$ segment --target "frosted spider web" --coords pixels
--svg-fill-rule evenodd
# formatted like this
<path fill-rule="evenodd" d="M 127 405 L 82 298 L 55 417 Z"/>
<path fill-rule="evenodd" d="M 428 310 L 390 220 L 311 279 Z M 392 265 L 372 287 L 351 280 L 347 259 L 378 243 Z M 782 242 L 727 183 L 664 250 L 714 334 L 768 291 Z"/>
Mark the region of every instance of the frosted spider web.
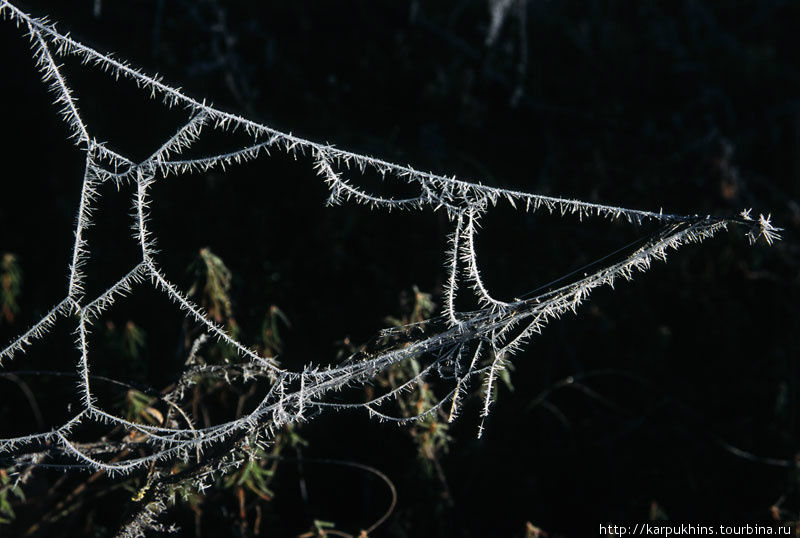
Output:
<path fill-rule="evenodd" d="M 48 21 L 28 15 L 6 0 L 1 0 L 0 15 L 27 31 L 36 63 L 76 143 L 86 154 L 66 295 L 44 317 L 0 351 L 0 360 L 6 363 L 49 332 L 61 317 L 74 323 L 79 358 L 76 368 L 82 407 L 62 425 L 49 431 L 0 440 L 0 450 L 19 466 L 56 464 L 103 471 L 112 476 L 148 467 L 156 485 L 164 464 L 177 460 L 196 463 L 191 477 L 202 491 L 214 475 L 243 462 L 234 450 L 269 441 L 283 425 L 306 420 L 326 409 L 358 408 L 381 420 L 408 423 L 441 411 L 453 421 L 467 392 L 483 385 L 482 418 L 490 413 L 493 388 L 507 361 L 551 320 L 576 309 L 597 288 L 648 270 L 655 259 L 665 261 L 667 252 L 686 243 L 703 241 L 731 225 L 743 225 L 751 243 L 762 237 L 769 245 L 780 236 L 768 216 L 751 217 L 749 209 L 734 217 L 689 216 L 638 210 L 502 189 L 427 172 L 301 138 L 211 106 L 107 54 L 103 54 L 62 33 Z M 169 281 L 157 262 L 154 233 L 148 224 L 151 185 L 167 176 L 222 169 L 270 154 L 280 150 L 312 165 L 329 189 L 328 204 L 362 204 L 374 210 L 444 211 L 452 226 L 445 257 L 446 282 L 442 314 L 425 323 L 425 330 L 405 338 L 409 326 L 385 331 L 383 345 L 331 367 L 308 364 L 299 371 L 288 370 L 244 345 L 211 319 L 185 293 Z M 194 342 L 191 357 L 211 338 L 233 348 L 243 360 L 237 364 L 188 366 L 173 391 L 161 398 L 185 420 L 186 428 L 176 420 L 161 426 L 136 423 L 100 408 L 93 393 L 88 336 L 96 320 L 120 297 L 148 284 L 169 298 L 189 318 L 201 325 L 206 332 Z M 481 277 L 475 243 L 482 218 L 500 203 L 519 211 L 545 211 L 581 218 L 624 219 L 636 226 L 649 222 L 660 223 L 662 230 L 623 258 L 569 284 L 532 297 L 504 301 L 492 296 Z M 94 138 L 79 109 L 58 59 L 71 56 L 114 77 L 128 79 L 167 106 L 184 109 L 189 119 L 147 158 L 136 162 Z M 84 234 L 102 200 L 98 188 L 107 183 L 133 186 L 133 228 L 141 259 L 113 285 L 95 297 L 86 297 L 84 268 L 91 250 Z M 180 406 L 185 390 L 203 373 L 230 381 L 267 380 L 270 386 L 254 410 L 241 418 L 203 428 L 194 427 Z M 394 365 L 419 357 L 427 358 L 418 374 L 398 387 L 362 403 L 344 403 L 325 400 L 331 391 L 363 386 Z M 435 375 L 450 387 L 437 404 L 413 417 L 394 417 L 385 409 L 393 399 Z M 192 159 L 180 156 L 209 130 L 246 132 L 253 142 L 233 151 Z M 417 195 L 402 199 L 374 194 L 354 184 L 348 173 L 375 171 L 384 179 L 415 188 Z M 79 423 L 118 425 L 139 437 L 92 444 L 75 441 L 72 434 Z M 458 311 L 455 301 L 460 288 L 467 288 L 480 306 L 472 311 Z M 131 446 L 138 457 L 110 458 Z M 142 512 L 140 523 L 146 524 L 150 515 Z"/>

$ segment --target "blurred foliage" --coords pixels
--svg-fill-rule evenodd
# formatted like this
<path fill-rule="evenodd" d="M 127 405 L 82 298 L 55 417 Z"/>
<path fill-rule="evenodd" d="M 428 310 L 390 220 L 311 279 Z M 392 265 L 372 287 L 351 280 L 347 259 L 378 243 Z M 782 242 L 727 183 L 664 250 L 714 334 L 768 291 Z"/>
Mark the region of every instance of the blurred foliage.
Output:
<path fill-rule="evenodd" d="M 218 323 L 223 324 L 230 329 L 231 325 L 235 326 L 229 294 L 231 286 L 231 272 L 222 260 L 207 248 L 201 248 L 196 259 L 188 269 L 194 274 L 194 282 L 189 291 L 190 296 L 200 297 L 200 303 L 205 309 L 208 315 Z"/>
<path fill-rule="evenodd" d="M 13 481 L 6 469 L 0 469 L 0 524 L 8 523 L 15 518 L 15 513 L 12 507 L 10 500 L 15 497 L 20 501 L 25 501 L 25 495 L 21 487 Z"/>
<path fill-rule="evenodd" d="M 446 453 L 451 439 L 448 435 L 448 417 L 443 411 L 436 414 L 430 414 L 408 427 L 407 431 L 417 446 L 419 458 L 426 467 L 428 474 L 433 475 L 435 470 L 442 481 L 442 486 L 446 488 L 446 481 L 439 461 L 441 456 Z M 430 294 L 421 292 L 415 285 L 410 293 L 402 293 L 400 300 L 402 313 L 399 317 L 387 316 L 384 321 L 390 327 L 402 327 L 423 322 L 429 319 L 437 307 Z M 396 398 L 401 416 L 407 418 L 422 414 L 439 403 L 439 399 L 428 382 L 415 385 L 412 390 L 402 393 Z M 401 385 L 418 376 L 420 372 L 420 365 L 415 357 L 393 366 L 383 373 L 376 377 L 375 384 L 389 390 L 397 389 Z M 369 400 L 372 395 L 372 391 L 368 389 L 367 396 Z"/>
<path fill-rule="evenodd" d="M 153 425 L 162 425 L 164 422 L 164 418 L 161 412 L 152 406 L 158 399 L 148 396 L 134 389 L 130 389 L 126 392 L 123 407 L 123 416 L 129 421 Z"/>
<path fill-rule="evenodd" d="M 17 300 L 21 293 L 22 285 L 22 271 L 15 255 L 11 253 L 3 253 L 0 257 L 0 322 L 4 322 L 10 324 L 14 322 L 16 314 L 19 312 L 19 306 Z"/>

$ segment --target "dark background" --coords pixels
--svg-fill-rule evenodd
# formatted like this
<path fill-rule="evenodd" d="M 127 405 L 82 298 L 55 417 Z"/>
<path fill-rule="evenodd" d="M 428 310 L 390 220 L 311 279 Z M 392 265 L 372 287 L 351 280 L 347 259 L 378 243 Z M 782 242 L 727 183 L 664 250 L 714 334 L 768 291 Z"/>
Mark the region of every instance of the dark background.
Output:
<path fill-rule="evenodd" d="M 798 3 L 778 1 L 560 2 L 532 0 L 521 17 L 513 9 L 493 43 L 485 43 L 491 18 L 485 1 L 253 2 L 249 1 L 102 2 L 99 14 L 93 2 L 18 2 L 20 9 L 50 18 L 80 41 L 129 61 L 191 95 L 281 130 L 403 164 L 494 185 L 615 205 L 686 214 L 732 215 L 751 207 L 785 229 L 780 244 L 750 247 L 741 229 L 683 249 L 632 282 L 597 292 L 578 314 L 553 323 L 514 360 L 513 391 L 502 387 L 483 439 L 476 440 L 480 402 L 472 402 L 451 430 L 454 439 L 441 461 L 450 492 L 417 461 L 415 445 L 403 430 L 353 414 L 325 414 L 302 428 L 307 456 L 363 462 L 385 472 L 398 488 L 399 502 L 391 519 L 374 536 L 523 536 L 528 520 L 553 536 L 588 536 L 599 523 L 666 517 L 678 521 L 770 521 L 776 503 L 784 520 L 800 517 L 798 422 L 798 228 L 800 221 L 800 57 L 797 52 Z M 325 207 L 327 190 L 307 159 L 274 154 L 228 171 L 168 178 L 153 187 L 153 223 L 164 271 L 185 290 L 192 282 L 187 268 L 203 246 L 220 255 L 234 274 L 234 309 L 245 338 L 256 331 L 268 305 L 278 305 L 293 325 L 284 332 L 283 366 L 333 363 L 345 337 L 356 344 L 369 340 L 415 284 L 440 303 L 447 221 L 441 212 L 386 214 L 351 205 Z M 3 122 L 0 251 L 17 254 L 25 280 L 15 322 L 0 324 L 5 342 L 64 297 L 83 156 L 71 142 L 34 67 L 23 32 L 7 22 L 1 26 Z M 477 246 L 487 285 L 501 298 L 523 295 L 649 232 L 624 223 L 522 214 L 500 206 L 487 216 Z M 366 473 L 321 465 L 306 469 L 311 505 L 299 500 L 297 470 L 290 464 L 280 470 L 261 533 L 270 536 L 298 535 L 318 517 L 350 531 L 367 527 L 389 503 L 384 486 Z M 132 158 L 147 156 L 185 120 L 185 114 L 149 100 L 129 82 L 116 82 L 67 58 L 65 69 L 93 135 Z M 172 381 L 182 365 L 181 315 L 165 298 L 146 285 L 106 314 L 117 325 L 132 319 L 147 335 L 145 367 L 134 368 L 103 352 L 95 357 L 95 370 L 160 388 Z M 103 290 L 137 262 L 136 243 L 130 238 L 130 191 L 106 185 L 92 231 L 88 294 Z M 43 534 L 105 535 L 118 527 L 130 493 L 90 496 Z M 61 323 L 50 337 L 6 370 L 74 367 L 69 323 Z M 22 532 L 72 488 L 50 489 L 61 474 L 47 471 L 34 480 L 9 532 Z M 221 495 L 203 509 L 204 535 L 235 535 L 235 502 Z M 39 430 L 10 384 L 0 405 L 4 436 Z M 76 399 L 71 381 L 61 380 L 41 396 L 45 429 L 61 423 L 66 402 Z M 167 515 L 192 535 L 194 514 L 182 506 Z M 205 141 L 200 150 L 234 148 L 244 137 Z M 578 384 L 558 384 L 571 375 Z"/>

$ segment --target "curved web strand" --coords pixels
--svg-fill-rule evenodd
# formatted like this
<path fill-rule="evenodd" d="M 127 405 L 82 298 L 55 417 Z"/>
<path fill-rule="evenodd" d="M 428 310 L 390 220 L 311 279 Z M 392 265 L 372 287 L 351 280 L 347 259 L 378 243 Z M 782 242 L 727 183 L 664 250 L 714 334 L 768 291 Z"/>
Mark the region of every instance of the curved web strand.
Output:
<path fill-rule="evenodd" d="M 293 154 L 325 155 L 340 165 L 362 168 L 371 167 L 383 175 L 422 185 L 434 192 L 438 192 L 443 199 L 468 205 L 475 200 L 487 200 L 493 205 L 504 199 L 514 207 L 524 206 L 526 210 L 533 211 L 543 207 L 552 213 L 574 214 L 581 218 L 594 215 L 612 218 L 625 218 L 634 224 L 647 220 L 670 221 L 684 221 L 688 216 L 632 209 L 565 198 L 538 195 L 521 191 L 493 187 L 428 172 L 421 172 L 407 165 L 401 165 L 377 158 L 340 149 L 328 144 L 321 144 L 221 110 L 188 96 L 179 89 L 165 84 L 159 76 L 150 76 L 124 62 L 89 47 L 60 32 L 46 21 L 28 15 L 6 0 L 1 0 L 0 10 L 12 19 L 23 23 L 42 37 L 44 46 L 50 54 L 77 56 L 87 64 L 97 66 L 116 78 L 129 78 L 154 98 L 159 96 L 167 106 L 180 106 L 194 114 L 204 113 L 216 128 L 231 130 L 240 129 L 255 137 L 267 138 L 269 143 L 253 145 L 236 152 L 210 156 L 204 161 L 206 167 L 234 163 L 236 154 L 245 159 L 255 148 L 273 146 Z M 47 72 L 61 73 L 54 61 Z M 182 161 L 176 167 L 191 166 L 192 161 Z M 725 220 L 745 221 L 740 217 L 730 217 Z M 165 162 L 163 166 L 170 167 L 171 163 Z"/>
<path fill-rule="evenodd" d="M 247 447 L 270 441 L 283 425 L 310 420 L 326 409 L 361 409 L 376 419 L 407 423 L 439 413 L 454 421 L 470 385 L 482 382 L 484 395 L 479 436 L 489 415 L 498 377 L 514 355 L 551 320 L 578 308 L 595 289 L 648 270 L 654 260 L 666 261 L 667 252 L 686 243 L 703 241 L 730 225 L 744 226 L 750 242 L 762 239 L 769 244 L 780 239 L 780 229 L 772 225 L 769 216 L 750 217 L 750 209 L 732 217 L 688 216 L 618 207 L 500 188 L 429 172 L 305 139 L 211 106 L 118 59 L 84 45 L 45 20 L 29 16 L 7 0 L 0 0 L 0 14 L 28 30 L 34 61 L 53 94 L 72 138 L 86 151 L 86 163 L 76 216 L 75 237 L 64 298 L 35 324 L 0 350 L 0 362 L 24 351 L 34 341 L 46 335 L 61 316 L 72 322 L 79 356 L 75 369 L 82 409 L 64 424 L 49 431 L 0 440 L 0 451 L 19 464 L 61 465 L 124 474 L 147 468 L 156 484 L 168 476 L 168 461 L 192 462 L 196 469 L 189 475 L 198 487 L 207 487 L 211 477 L 243 464 Z M 320 368 L 309 362 L 297 372 L 280 367 L 273 358 L 259 355 L 212 320 L 158 269 L 157 233 L 149 227 L 150 186 L 163 176 L 222 169 L 268 155 L 279 150 L 308 162 L 329 188 L 328 204 L 362 204 L 376 211 L 407 210 L 446 211 L 452 226 L 444 258 L 446 278 L 442 316 L 382 333 L 369 352 L 356 354 L 340 364 Z M 494 298 L 481 277 L 476 242 L 481 218 L 502 202 L 519 211 L 545 210 L 555 214 L 627 220 L 635 226 L 647 221 L 662 223 L 662 231 L 634 252 L 574 282 L 528 298 L 505 302 Z M 96 320 L 114 301 L 147 284 L 167 295 L 185 316 L 203 326 L 203 336 L 195 341 L 184 371 L 172 392 L 157 398 L 182 418 L 157 426 L 135 423 L 100 408 L 92 395 L 91 351 L 88 336 Z M 112 144 L 93 140 L 57 58 L 73 56 L 117 79 L 126 78 L 167 106 L 184 108 L 189 118 L 177 131 L 139 162 L 112 149 Z M 94 297 L 85 297 L 83 268 L 92 249 L 83 236 L 90 224 L 92 209 L 103 203 L 98 187 L 105 181 L 132 186 L 133 232 L 141 258 L 109 288 Z M 230 384 L 261 379 L 269 385 L 255 409 L 241 417 L 202 428 L 195 427 L 182 408 L 190 387 L 206 376 L 221 379 Z M 365 402 L 331 401 L 330 394 L 347 389 L 362 389 L 391 367 L 414 359 L 423 365 L 404 383 Z M 442 399 L 413 417 L 394 417 L 382 408 L 432 378 L 448 386 Z M 236 149 L 199 158 L 180 158 L 208 130 L 245 131 L 253 141 Z M 350 170 L 363 173 L 369 169 L 389 181 L 410 185 L 418 195 L 401 199 L 381 196 L 354 185 L 345 177 Z M 220 365 L 195 364 L 198 349 L 211 337 L 237 351 L 242 362 Z M 121 428 L 138 436 L 104 440 L 100 445 L 74 440 L 75 426 L 88 422 Z M 472 290 L 478 305 L 474 311 L 459 311 L 456 304 L 457 292 L 465 286 Z M 127 448 L 136 457 L 110 459 Z"/>

